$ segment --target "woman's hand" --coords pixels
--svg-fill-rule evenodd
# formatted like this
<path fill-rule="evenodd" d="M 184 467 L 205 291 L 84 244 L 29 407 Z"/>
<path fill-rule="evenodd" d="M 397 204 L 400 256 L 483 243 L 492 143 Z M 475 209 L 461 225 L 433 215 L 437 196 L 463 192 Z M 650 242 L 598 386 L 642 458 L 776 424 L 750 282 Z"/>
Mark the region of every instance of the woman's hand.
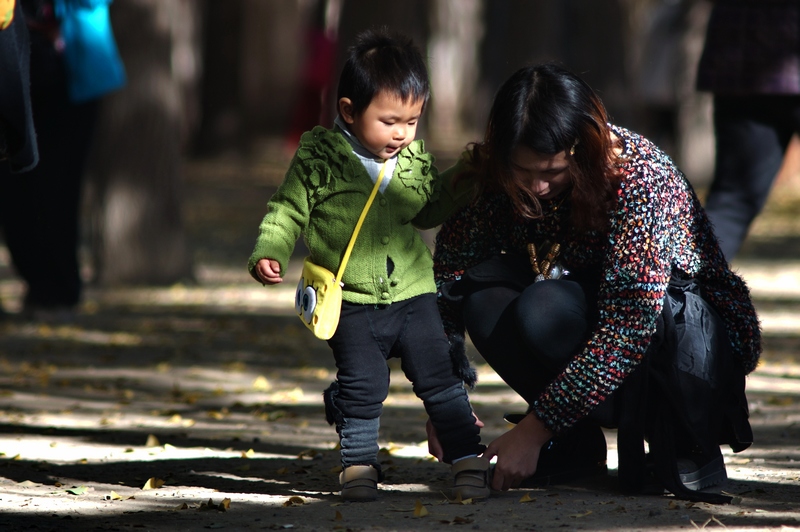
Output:
<path fill-rule="evenodd" d="M 496 456 L 497 458 L 492 480 L 492 489 L 504 491 L 517 486 L 525 479 L 533 475 L 536 471 L 539 455 L 542 448 L 552 437 L 552 432 L 531 412 L 513 428 L 492 442 L 487 448 L 483 456 L 490 460 Z"/>
<path fill-rule="evenodd" d="M 435 429 L 429 417 L 426 424 L 426 430 L 428 437 L 428 452 L 440 462 L 442 462 L 444 457 L 444 452 Z M 473 415 L 475 418 L 475 423 L 479 428 L 483 428 L 484 424 L 473 411 Z"/>
<path fill-rule="evenodd" d="M 257 263 L 254 269 L 259 279 L 265 284 L 275 284 L 279 283 L 283 280 L 280 275 L 280 264 L 275 259 L 260 259 Z"/>

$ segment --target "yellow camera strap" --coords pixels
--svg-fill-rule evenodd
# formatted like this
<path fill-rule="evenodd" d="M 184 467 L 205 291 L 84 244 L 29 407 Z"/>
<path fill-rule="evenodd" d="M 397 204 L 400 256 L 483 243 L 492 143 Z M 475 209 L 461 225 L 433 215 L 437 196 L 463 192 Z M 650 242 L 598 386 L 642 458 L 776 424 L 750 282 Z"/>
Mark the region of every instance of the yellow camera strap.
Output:
<path fill-rule="evenodd" d="M 363 209 L 356 225 L 353 233 L 344 254 L 343 258 L 336 275 L 336 281 L 343 285 L 341 280 L 356 240 L 358 234 L 363 224 L 363 223 L 383 180 L 386 166 L 388 160 L 385 160 L 382 166 L 373 188 L 364 208 Z"/>

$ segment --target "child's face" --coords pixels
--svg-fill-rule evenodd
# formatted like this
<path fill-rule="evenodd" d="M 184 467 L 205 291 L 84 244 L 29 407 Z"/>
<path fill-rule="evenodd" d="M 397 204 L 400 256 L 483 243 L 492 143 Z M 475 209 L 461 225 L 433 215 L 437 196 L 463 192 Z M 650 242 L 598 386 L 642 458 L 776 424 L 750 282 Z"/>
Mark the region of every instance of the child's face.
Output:
<path fill-rule="evenodd" d="M 417 125 L 423 110 L 423 100 L 403 102 L 398 96 L 390 92 L 382 91 L 375 95 L 366 109 L 358 115 L 353 115 L 351 101 L 347 98 L 341 98 L 339 102 L 340 114 L 352 132 L 365 148 L 375 155 L 383 159 L 389 159 L 411 143 L 415 138 Z"/>

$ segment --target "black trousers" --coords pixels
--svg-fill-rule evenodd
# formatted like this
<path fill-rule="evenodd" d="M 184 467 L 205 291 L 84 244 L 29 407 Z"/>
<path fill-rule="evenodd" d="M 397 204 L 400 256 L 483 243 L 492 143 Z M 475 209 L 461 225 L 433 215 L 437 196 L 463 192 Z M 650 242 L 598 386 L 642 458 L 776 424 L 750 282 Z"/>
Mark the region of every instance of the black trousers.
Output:
<path fill-rule="evenodd" d="M 578 351 L 585 340 L 590 327 L 591 304 L 587 302 L 583 287 L 577 282 L 565 280 L 546 280 L 534 283 L 522 289 L 501 283 L 478 285 L 476 290 L 465 295 L 462 308 L 467 331 L 475 347 L 501 378 L 529 404 L 533 403 L 544 388 Z"/>
<path fill-rule="evenodd" d="M 449 353 L 449 346 L 438 310 L 435 294 L 426 294 L 388 305 L 359 305 L 344 303 L 337 331 L 328 342 L 333 351 L 337 369 L 338 392 L 333 400 L 342 417 L 336 421 L 340 436 L 343 465 L 377 464 L 378 427 L 384 401 L 388 395 L 390 371 L 386 361 L 394 356 L 400 358 L 402 370 L 412 384 L 414 393 L 421 399 L 442 443 L 446 462 L 483 451 L 467 393 L 461 381 L 455 376 Z"/>
<path fill-rule="evenodd" d="M 716 137 L 716 162 L 715 173 L 706 202 L 705 210 L 713 224 L 724 255 L 730 262 L 736 256 L 753 220 L 761 211 L 767 199 L 791 137 L 796 132 L 800 132 L 800 96 L 782 96 L 760 95 L 733 97 L 717 95 L 714 99 L 714 122 Z"/>
<path fill-rule="evenodd" d="M 41 35 L 31 33 L 31 99 L 39 152 L 39 164 L 29 172 L 12 175 L 7 168 L 0 168 L 0 226 L 15 269 L 27 284 L 26 305 L 34 307 L 71 307 L 78 303 L 82 286 L 78 253 L 80 238 L 80 213 L 84 165 L 90 146 L 97 109 L 97 101 L 73 105 L 68 99 L 66 75 L 62 59 Z"/>

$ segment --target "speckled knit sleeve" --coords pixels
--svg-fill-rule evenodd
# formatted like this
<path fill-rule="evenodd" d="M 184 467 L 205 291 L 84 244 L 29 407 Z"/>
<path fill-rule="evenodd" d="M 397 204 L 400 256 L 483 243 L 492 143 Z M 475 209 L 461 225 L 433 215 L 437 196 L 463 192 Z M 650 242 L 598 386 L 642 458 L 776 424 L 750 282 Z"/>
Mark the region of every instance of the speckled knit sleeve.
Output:
<path fill-rule="evenodd" d="M 667 285 L 670 277 L 670 264 L 667 250 L 670 244 L 669 213 L 681 206 L 669 198 L 667 183 L 657 181 L 647 174 L 650 165 L 625 172 L 619 193 L 618 209 L 613 216 L 602 266 L 603 270 L 597 303 L 598 319 L 587 345 L 549 385 L 532 406 L 535 413 L 555 433 L 572 425 L 610 395 L 641 361 L 656 327 L 656 320 L 662 309 Z"/>
<path fill-rule="evenodd" d="M 760 351 L 760 336 L 754 310 L 745 292 L 740 291 L 744 284 L 719 260 L 721 256 L 702 210 L 691 187 L 669 158 L 645 139 L 619 128 L 614 131 L 627 143 L 627 151 L 621 169 L 623 175 L 616 212 L 612 213 L 610 230 L 602 264 L 602 277 L 598 300 L 599 319 L 585 347 L 542 393 L 532 406 L 535 413 L 555 433 L 572 425 L 591 411 L 614 391 L 640 362 L 649 345 L 664 303 L 666 288 L 674 269 L 705 281 L 717 296 L 711 301 L 722 308 L 729 332 L 742 327 L 750 341 L 742 342 L 741 334 L 730 337 L 736 352 L 744 360 L 746 368 L 754 364 Z"/>

